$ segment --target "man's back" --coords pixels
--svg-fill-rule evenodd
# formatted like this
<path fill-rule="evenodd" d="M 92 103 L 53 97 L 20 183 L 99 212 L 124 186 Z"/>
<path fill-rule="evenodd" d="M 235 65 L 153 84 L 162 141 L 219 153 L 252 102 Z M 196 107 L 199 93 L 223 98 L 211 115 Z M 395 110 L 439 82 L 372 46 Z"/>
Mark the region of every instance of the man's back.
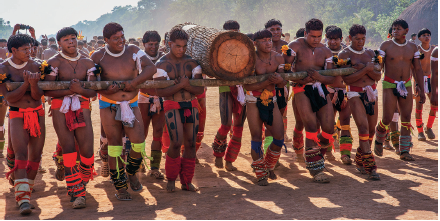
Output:
<path fill-rule="evenodd" d="M 58 52 L 53 49 L 49 48 L 43 51 L 43 60 L 47 60 L 46 61 L 50 58 L 56 54 L 58 54 L 56 53 Z"/>

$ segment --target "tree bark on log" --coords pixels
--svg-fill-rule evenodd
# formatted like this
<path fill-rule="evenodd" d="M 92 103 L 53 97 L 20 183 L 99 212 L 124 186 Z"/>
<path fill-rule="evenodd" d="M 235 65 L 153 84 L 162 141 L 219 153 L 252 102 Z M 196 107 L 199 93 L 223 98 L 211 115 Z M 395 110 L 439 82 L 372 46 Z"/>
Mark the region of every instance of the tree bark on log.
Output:
<path fill-rule="evenodd" d="M 264 75 L 252 76 L 237 80 L 231 81 L 215 79 L 196 79 L 190 80 L 190 84 L 194 86 L 214 87 L 223 86 L 231 86 L 243 84 L 251 84 L 264 81 L 270 76 L 268 74 Z M 122 81 L 81 81 L 83 88 L 95 90 L 105 90 L 109 86 L 115 83 L 119 85 L 121 90 L 124 88 L 124 84 L 122 84 Z M 58 90 L 69 89 L 70 81 L 42 81 L 38 82 L 38 86 L 43 90 Z M 175 80 L 157 81 L 151 80 L 147 80 L 147 81 L 137 86 L 137 88 L 165 88 L 173 85 Z M 353 68 L 342 68 L 340 69 L 321 70 L 317 71 L 322 75 L 329 76 L 340 76 L 349 75 L 357 71 Z M 303 79 L 307 76 L 307 72 L 303 72 L 285 73 L 279 73 L 285 80 L 291 80 L 291 81 Z M 8 91 L 14 90 L 21 86 L 23 82 L 5 82 Z"/>

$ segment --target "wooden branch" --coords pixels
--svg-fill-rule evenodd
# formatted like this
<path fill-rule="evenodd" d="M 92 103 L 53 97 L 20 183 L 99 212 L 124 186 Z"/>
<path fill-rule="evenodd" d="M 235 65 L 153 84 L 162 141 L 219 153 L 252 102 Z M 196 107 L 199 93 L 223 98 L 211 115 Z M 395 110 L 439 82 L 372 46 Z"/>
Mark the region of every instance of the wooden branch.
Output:
<path fill-rule="evenodd" d="M 190 80 L 190 84 L 194 86 L 214 87 L 223 86 L 231 86 L 243 84 L 251 84 L 264 81 L 270 76 L 267 75 L 261 75 L 257 76 L 252 76 L 244 78 L 239 80 L 231 81 L 215 79 L 198 79 Z M 121 81 L 82 81 L 81 83 L 85 89 L 100 90 L 105 90 L 106 88 L 114 83 L 118 84 L 122 90 L 124 86 Z M 38 86 L 43 90 L 59 90 L 68 89 L 71 81 L 42 81 L 38 82 Z M 137 88 L 165 88 L 173 85 L 175 80 L 157 81 L 152 80 L 148 80 L 142 84 L 138 85 Z M 318 71 L 321 75 L 330 76 L 340 76 L 349 75 L 355 72 L 357 70 L 353 68 L 343 68 L 339 69 L 322 70 Z M 285 80 L 291 80 L 291 81 L 303 79 L 307 76 L 307 72 L 303 71 L 304 72 L 286 73 L 279 73 Z M 7 82 L 6 86 L 9 92 L 16 89 L 22 85 L 22 82 Z"/>

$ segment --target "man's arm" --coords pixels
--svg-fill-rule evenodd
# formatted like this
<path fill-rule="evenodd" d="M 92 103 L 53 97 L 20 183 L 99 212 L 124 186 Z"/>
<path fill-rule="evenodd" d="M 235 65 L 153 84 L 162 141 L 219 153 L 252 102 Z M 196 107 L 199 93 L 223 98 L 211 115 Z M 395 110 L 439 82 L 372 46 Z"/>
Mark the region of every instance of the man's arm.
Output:
<path fill-rule="evenodd" d="M 25 94 L 30 85 L 28 79 L 29 76 L 27 72 L 25 70 L 23 75 L 24 81 L 22 85 L 16 89 L 12 91 L 7 91 L 6 88 L 5 84 L 2 84 L 5 90 L 5 91 L 4 95 L 6 100 L 11 103 L 14 103 L 19 101 Z"/>
<path fill-rule="evenodd" d="M 366 74 L 367 74 L 367 70 L 366 65 L 364 65 L 359 63 L 355 65 L 352 67 L 358 70 L 354 73 L 349 75 L 342 76 L 343 81 L 348 85 L 353 83 L 357 81 Z M 344 60 L 349 58 L 349 54 L 350 53 L 342 51 L 344 52 L 340 52 L 338 56 L 339 59 L 344 59 Z M 348 67 L 348 65 L 344 66 L 341 67 L 343 68 Z"/>
<path fill-rule="evenodd" d="M 131 91 L 135 90 L 138 85 L 145 82 L 146 80 L 154 78 L 153 77 L 153 75 L 157 72 L 156 67 L 152 62 L 152 61 L 147 58 L 145 54 L 144 56 L 141 57 L 141 63 L 142 71 L 137 77 L 130 81 L 124 82 L 125 86 L 124 91 Z M 140 49 L 135 46 L 133 47 L 135 47 L 140 50 Z"/>
<path fill-rule="evenodd" d="M 50 90 L 44 91 L 44 95 L 47 96 L 55 98 L 62 98 L 62 97 L 74 94 L 70 89 L 65 89 L 61 90 Z M 53 67 L 55 68 L 59 66 L 59 63 L 56 58 L 51 58 L 53 59 L 49 59 L 47 63 Z M 46 75 L 44 81 L 56 81 L 57 76 Z"/>
<path fill-rule="evenodd" d="M 183 89 L 187 91 L 192 94 L 196 95 L 203 94 L 204 90 L 204 87 L 202 86 L 191 86 L 193 85 L 189 84 L 189 81 L 188 79 L 188 84 L 186 85 L 185 83 L 185 87 Z M 203 79 L 202 74 L 196 74 L 194 77 L 194 79 Z"/>
<path fill-rule="evenodd" d="M 30 88 L 31 93 L 31 97 L 35 100 L 40 100 L 43 95 L 44 95 L 44 91 L 40 88 L 38 86 L 38 82 L 40 81 L 41 73 L 31 73 L 29 77 Z"/>
<path fill-rule="evenodd" d="M 435 60 L 436 59 L 438 59 L 438 47 L 436 47 L 433 51 L 431 57 L 434 58 L 434 60 L 431 60 L 431 70 L 432 74 L 431 79 L 431 94 L 430 101 L 432 105 L 437 106 L 438 106 L 438 60 Z"/>
<path fill-rule="evenodd" d="M 179 79 L 175 79 L 175 84 L 169 87 L 165 88 L 157 88 L 156 91 L 157 95 L 161 97 L 168 97 L 172 96 L 184 88 L 183 82 L 178 80 Z M 158 81 L 167 80 L 166 77 L 159 77 L 154 79 L 156 82 L 156 80 Z"/>
<path fill-rule="evenodd" d="M 416 82 L 419 92 L 420 99 L 419 103 L 425 103 L 425 98 L 426 100 L 424 89 L 424 77 L 423 70 L 421 66 L 420 59 L 418 58 L 413 58 L 414 74 L 414 78 Z M 418 51 L 416 45 L 414 45 L 414 53 Z"/>
<path fill-rule="evenodd" d="M 265 81 L 252 84 L 244 84 L 243 87 L 248 91 L 254 91 L 259 90 L 265 88 L 271 84 L 272 84 L 272 82 L 269 77 L 268 79 L 265 80 Z"/>

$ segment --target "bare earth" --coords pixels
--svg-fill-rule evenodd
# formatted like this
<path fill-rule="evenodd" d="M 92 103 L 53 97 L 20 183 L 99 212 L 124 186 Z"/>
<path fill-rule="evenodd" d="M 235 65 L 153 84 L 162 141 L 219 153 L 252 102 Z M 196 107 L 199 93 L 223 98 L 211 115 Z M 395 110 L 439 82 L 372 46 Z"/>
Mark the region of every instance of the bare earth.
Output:
<path fill-rule="evenodd" d="M 291 143 L 287 143 L 288 153 L 283 152 L 280 161 L 282 165 L 276 169 L 278 179 L 270 182 L 269 186 L 262 187 L 254 184 L 255 175 L 250 166 L 250 134 L 246 123 L 243 135 L 243 145 L 238 159 L 234 164 L 239 170 L 231 173 L 214 167 L 214 157 L 210 147 L 216 132 L 220 125 L 217 88 L 209 88 L 207 94 L 208 116 L 203 144 L 198 154 L 201 164 L 197 165 L 194 182 L 202 190 L 198 193 L 180 191 L 180 182 L 175 193 L 166 193 L 166 181 L 157 180 L 144 174 L 138 174 L 145 188 L 139 193 L 130 192 L 133 196 L 133 201 L 119 201 L 114 197 L 115 191 L 109 179 L 98 176 L 87 185 L 87 208 L 79 210 L 72 209 L 66 189 L 66 183 L 55 180 L 54 173 L 56 168 L 52 156 L 57 140 L 51 118 L 46 117 L 47 135 L 42 164 L 49 171 L 44 174 L 38 174 L 35 186 L 36 192 L 32 194 L 31 201 L 36 207 L 31 215 L 24 217 L 19 214 L 15 201 L 13 189 L 4 178 L 0 180 L 0 219 L 438 219 L 438 139 L 418 143 L 416 133 L 413 137 L 414 145 L 412 153 L 417 161 L 409 162 L 401 161 L 394 152 L 384 150 L 384 156 L 376 158 L 381 181 L 368 181 L 366 175 L 362 175 L 357 172 L 354 165 L 348 166 L 341 164 L 339 150 L 334 154 L 338 161 L 325 162 L 332 181 L 328 184 L 313 183 L 304 163 L 297 163 Z M 95 152 L 99 149 L 100 125 L 98 102 L 94 102 L 92 118 L 95 134 Z M 288 136 L 292 137 L 294 122 L 293 112 L 289 101 L 288 114 Z M 353 150 L 357 149 L 358 141 L 357 128 L 351 119 L 351 126 L 354 138 Z M 8 170 L 6 159 L 0 159 L 0 176 L 4 177 Z M 95 154 L 95 167 L 98 173 L 101 167 L 99 156 Z M 428 116 L 429 105 L 425 105 L 423 114 L 425 124 Z M 147 139 L 147 153 L 150 153 L 151 133 Z M 433 128 L 438 136 L 437 119 Z M 163 158 L 161 167 L 164 168 L 165 158 Z M 379 96 L 379 104 L 382 105 L 382 98 Z M 356 152 L 352 151 L 352 160 Z M 413 118 L 412 125 L 416 125 Z"/>

